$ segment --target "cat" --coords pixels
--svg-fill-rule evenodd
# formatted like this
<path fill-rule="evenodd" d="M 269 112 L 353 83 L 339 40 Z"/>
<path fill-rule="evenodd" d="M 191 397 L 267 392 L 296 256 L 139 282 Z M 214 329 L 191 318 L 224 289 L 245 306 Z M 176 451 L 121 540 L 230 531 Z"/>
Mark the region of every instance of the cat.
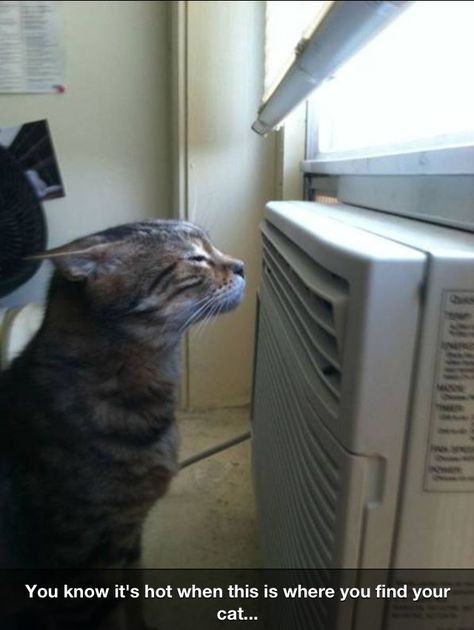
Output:
<path fill-rule="evenodd" d="M 34 257 L 51 260 L 55 267 L 50 285 L 44 323 L 23 352 L 0 377 L 0 568 L 99 568 L 132 566 L 139 559 L 142 524 L 151 506 L 166 492 L 177 469 L 178 438 L 175 423 L 175 399 L 180 370 L 180 336 L 195 322 L 234 309 L 242 300 L 245 288 L 244 263 L 219 252 L 202 229 L 185 221 L 151 220 L 114 227 L 79 239 Z"/>

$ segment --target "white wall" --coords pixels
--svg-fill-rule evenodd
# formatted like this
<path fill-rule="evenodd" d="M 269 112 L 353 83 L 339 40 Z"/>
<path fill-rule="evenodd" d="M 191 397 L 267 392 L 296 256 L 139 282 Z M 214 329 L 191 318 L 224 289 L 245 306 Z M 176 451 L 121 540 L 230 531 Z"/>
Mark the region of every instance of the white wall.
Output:
<path fill-rule="evenodd" d="M 0 126 L 8 126 L 43 118 L 49 121 L 67 194 L 66 198 L 45 202 L 50 237 L 49 246 L 55 246 L 83 234 L 116 224 L 151 216 L 168 217 L 171 213 L 171 205 L 169 80 L 168 3 L 143 1 L 75 1 L 59 3 L 63 18 L 66 55 L 66 92 L 62 95 L 0 95 Z M 41 299 L 48 270 L 44 265 L 42 270 L 22 288 L 0 301 L 1 306 Z"/>
<path fill-rule="evenodd" d="M 245 261 L 248 284 L 246 300 L 237 310 L 211 323 L 204 333 L 194 332 L 190 335 L 187 356 L 187 402 L 190 407 L 199 408 L 240 405 L 249 402 L 257 287 L 259 282 L 261 261 L 259 225 L 266 201 L 274 197 L 275 138 L 262 138 L 250 130 L 255 118 L 263 88 L 264 24 L 264 2 L 194 1 L 187 3 L 187 79 L 186 91 L 187 119 L 188 217 L 209 230 L 218 248 Z"/>

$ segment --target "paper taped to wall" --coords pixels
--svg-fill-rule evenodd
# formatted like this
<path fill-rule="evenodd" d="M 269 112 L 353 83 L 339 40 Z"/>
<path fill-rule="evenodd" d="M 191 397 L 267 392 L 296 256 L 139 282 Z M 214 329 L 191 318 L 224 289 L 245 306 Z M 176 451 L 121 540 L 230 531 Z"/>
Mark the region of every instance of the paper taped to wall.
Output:
<path fill-rule="evenodd" d="M 62 43 L 62 34 L 57 1 L 0 1 L 0 93 L 64 92 L 64 69 Z"/>

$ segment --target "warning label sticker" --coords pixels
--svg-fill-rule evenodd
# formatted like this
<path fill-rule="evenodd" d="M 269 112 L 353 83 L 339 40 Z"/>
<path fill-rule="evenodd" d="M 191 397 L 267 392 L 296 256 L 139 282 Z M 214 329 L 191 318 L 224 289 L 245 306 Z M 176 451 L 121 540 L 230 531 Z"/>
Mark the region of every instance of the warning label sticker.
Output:
<path fill-rule="evenodd" d="M 425 477 L 425 491 L 474 491 L 474 291 L 445 291 L 443 295 L 439 341 L 437 356 L 429 441 Z"/>

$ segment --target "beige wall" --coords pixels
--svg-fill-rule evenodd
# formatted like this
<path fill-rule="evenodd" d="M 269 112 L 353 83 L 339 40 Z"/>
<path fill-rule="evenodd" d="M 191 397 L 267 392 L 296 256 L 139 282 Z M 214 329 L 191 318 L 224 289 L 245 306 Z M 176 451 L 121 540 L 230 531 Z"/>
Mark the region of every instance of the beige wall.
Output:
<path fill-rule="evenodd" d="M 66 55 L 66 92 L 62 95 L 0 95 L 0 126 L 7 126 L 42 118 L 49 120 L 67 193 L 66 198 L 45 202 L 51 247 L 80 235 L 112 225 L 149 216 L 169 217 L 171 201 L 169 85 L 168 2 L 118 1 L 89 2 L 59 2 L 63 18 Z M 20 303 L 41 298 L 47 273 L 45 266 L 38 275 L 22 288 L 0 301 L 2 305 Z"/>
<path fill-rule="evenodd" d="M 187 402 L 189 407 L 200 408 L 246 404 L 249 400 L 256 298 L 261 263 L 259 225 L 266 201 L 274 197 L 275 137 L 261 138 L 251 131 L 261 96 L 263 83 L 264 2 L 192 2 L 187 3 L 187 71 L 186 102 L 188 114 L 187 129 L 188 182 L 187 211 L 189 218 L 207 228 L 219 248 L 245 260 L 248 280 L 247 298 L 238 310 L 215 321 L 203 332 L 195 331 L 190 334 L 188 350 Z"/>
<path fill-rule="evenodd" d="M 174 196 L 174 212 L 184 215 L 208 229 L 219 248 L 245 260 L 248 282 L 246 301 L 237 311 L 213 322 L 207 330 L 193 332 L 185 346 L 183 401 L 192 408 L 241 405 L 249 402 L 256 297 L 261 261 L 258 227 L 266 200 L 274 198 L 275 137 L 261 138 L 250 130 L 261 97 L 263 80 L 264 2 L 204 2 L 174 3 L 187 13 L 187 26 L 173 42 L 175 48 L 184 52 L 187 72 L 176 81 L 179 66 L 170 65 L 168 46 L 168 2 L 60 2 L 64 20 L 67 61 L 67 92 L 63 95 L 0 95 L 0 126 L 47 117 L 50 123 L 68 196 L 45 204 L 52 246 L 103 227 L 148 216 L 169 216 Z M 16 304 L 40 298 L 44 287 L 47 268 L 0 304 Z M 171 122 L 181 122 L 172 147 Z M 180 184 L 180 192 L 172 194 L 172 179 Z"/>
<path fill-rule="evenodd" d="M 301 161 L 305 159 L 306 129 L 306 104 L 305 102 L 300 105 L 286 118 L 284 126 L 279 129 L 275 134 L 277 147 L 276 152 L 277 157 L 276 164 L 276 191 L 278 199 L 287 200 L 302 200 L 304 195 L 303 174 L 301 168 Z"/>

